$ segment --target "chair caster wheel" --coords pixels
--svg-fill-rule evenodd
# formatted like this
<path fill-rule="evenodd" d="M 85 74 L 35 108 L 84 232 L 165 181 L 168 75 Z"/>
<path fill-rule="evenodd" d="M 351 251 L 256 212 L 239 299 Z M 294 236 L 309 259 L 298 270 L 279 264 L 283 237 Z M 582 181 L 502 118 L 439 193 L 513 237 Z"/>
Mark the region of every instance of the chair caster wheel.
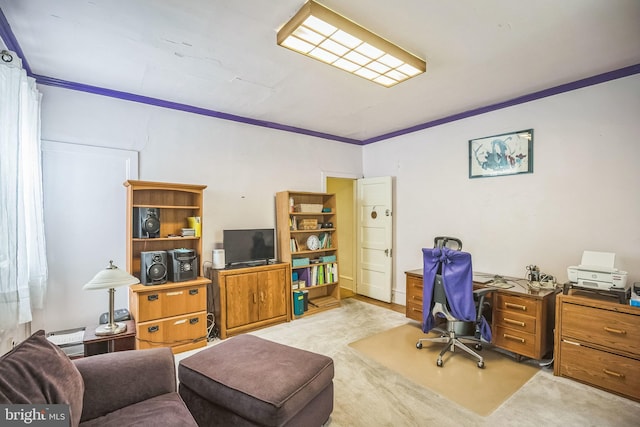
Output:
<path fill-rule="evenodd" d="M 443 365 L 443 361 L 440 359 L 438 359 L 436 363 L 438 367 L 442 367 Z"/>
<path fill-rule="evenodd" d="M 483 348 L 481 344 L 475 344 L 475 349 L 479 351 L 481 351 Z"/>
<path fill-rule="evenodd" d="M 416 344 L 416 348 L 418 349 L 422 349 L 423 345 L 422 346 L 422 342 L 418 341 Z"/>
<path fill-rule="evenodd" d="M 483 369 L 484 369 L 485 365 L 483 364 L 485 363 L 481 361 L 477 363 L 478 368 Z"/>

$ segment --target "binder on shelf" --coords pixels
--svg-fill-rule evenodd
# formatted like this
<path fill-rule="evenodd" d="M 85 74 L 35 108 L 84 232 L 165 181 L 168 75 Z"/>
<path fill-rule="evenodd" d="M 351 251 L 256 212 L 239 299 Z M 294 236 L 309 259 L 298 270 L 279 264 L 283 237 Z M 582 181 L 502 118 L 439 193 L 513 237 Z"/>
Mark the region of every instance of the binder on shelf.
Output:
<path fill-rule="evenodd" d="M 336 261 L 336 256 L 334 255 L 330 255 L 328 256 L 321 256 L 320 258 L 320 262 L 325 263 L 331 263 Z"/>
<path fill-rule="evenodd" d="M 309 258 L 305 258 L 307 257 L 303 258 L 298 258 L 292 259 L 292 267 L 296 267 L 305 266 L 309 265 Z"/>
<path fill-rule="evenodd" d="M 304 312 L 304 295 L 302 291 L 295 291 L 294 293 L 293 291 L 294 305 L 294 315 L 299 316 L 303 314 Z"/>

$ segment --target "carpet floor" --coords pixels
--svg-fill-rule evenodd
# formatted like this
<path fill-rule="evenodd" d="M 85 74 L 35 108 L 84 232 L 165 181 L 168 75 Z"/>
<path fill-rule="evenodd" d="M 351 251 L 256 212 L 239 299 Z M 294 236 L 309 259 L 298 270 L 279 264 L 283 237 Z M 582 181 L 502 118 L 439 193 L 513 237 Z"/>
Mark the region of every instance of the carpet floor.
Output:
<path fill-rule="evenodd" d="M 480 426 L 493 427 L 510 426 L 527 427 L 554 426 L 563 427 L 582 426 L 617 427 L 636 426 L 640 417 L 640 403 L 635 402 L 564 378 L 555 377 L 549 368 L 538 369 L 537 373 L 488 416 L 482 416 L 428 388 L 418 384 L 349 346 L 351 343 L 408 323 L 408 319 L 403 314 L 351 298 L 342 299 L 341 307 L 256 331 L 250 333 L 280 343 L 327 355 L 333 358 L 335 366 L 334 389 L 334 410 L 326 427 L 429 426 Z M 176 354 L 176 363 L 197 351 Z M 213 346 L 221 341 L 215 340 L 208 344 Z M 478 389 L 477 394 L 481 395 L 487 391 Z M 447 359 L 444 370 L 449 367 Z"/>

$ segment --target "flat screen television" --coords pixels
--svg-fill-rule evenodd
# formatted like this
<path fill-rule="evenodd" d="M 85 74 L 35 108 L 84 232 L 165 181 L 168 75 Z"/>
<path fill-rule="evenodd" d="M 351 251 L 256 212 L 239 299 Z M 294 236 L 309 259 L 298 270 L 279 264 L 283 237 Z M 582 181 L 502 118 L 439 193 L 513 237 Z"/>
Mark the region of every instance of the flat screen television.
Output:
<path fill-rule="evenodd" d="M 235 230 L 223 230 L 223 245 L 225 253 L 225 262 L 228 267 L 241 265 L 266 264 L 275 259 L 275 248 L 274 241 L 275 229 L 237 229 Z"/>

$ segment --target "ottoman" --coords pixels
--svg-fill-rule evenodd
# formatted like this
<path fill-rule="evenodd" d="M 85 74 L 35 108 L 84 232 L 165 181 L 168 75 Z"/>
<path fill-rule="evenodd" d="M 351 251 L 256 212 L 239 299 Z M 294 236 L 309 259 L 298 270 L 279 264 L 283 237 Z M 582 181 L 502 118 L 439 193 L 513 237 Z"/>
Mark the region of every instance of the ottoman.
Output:
<path fill-rule="evenodd" d="M 199 426 L 320 426 L 328 420 L 333 408 L 333 381 L 334 371 L 333 360 L 326 356 L 276 343 L 250 335 L 239 335 L 181 360 L 178 367 L 179 392 Z"/>

